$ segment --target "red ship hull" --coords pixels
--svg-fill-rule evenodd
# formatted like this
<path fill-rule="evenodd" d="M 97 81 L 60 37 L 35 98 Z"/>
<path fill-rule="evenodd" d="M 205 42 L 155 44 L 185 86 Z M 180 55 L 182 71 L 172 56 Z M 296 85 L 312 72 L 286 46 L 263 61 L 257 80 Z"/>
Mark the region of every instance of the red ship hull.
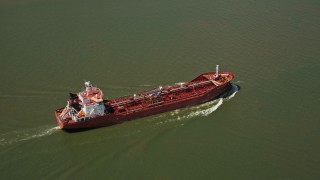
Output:
<path fill-rule="evenodd" d="M 109 126 L 121 123 L 127 121 L 135 119 L 149 116 L 181 108 L 198 105 L 207 102 L 216 98 L 220 95 L 230 90 L 232 86 L 231 85 L 231 81 L 234 77 L 233 73 L 225 72 L 224 73 L 231 77 L 222 84 L 216 85 L 212 84 L 212 86 L 207 84 L 207 88 L 201 93 L 193 93 L 193 95 L 189 95 L 181 99 L 174 100 L 167 100 L 160 104 L 155 106 L 149 107 L 145 107 L 141 108 L 137 111 L 127 111 L 123 113 L 107 113 L 101 116 L 98 116 L 81 121 L 77 121 L 70 120 L 66 121 L 61 119 L 60 115 L 63 108 L 59 109 L 55 111 L 55 116 L 58 123 L 61 129 L 85 129 Z M 193 80 L 199 82 L 201 76 L 205 75 L 212 76 L 213 73 L 206 73 L 189 82 L 191 87 Z"/>

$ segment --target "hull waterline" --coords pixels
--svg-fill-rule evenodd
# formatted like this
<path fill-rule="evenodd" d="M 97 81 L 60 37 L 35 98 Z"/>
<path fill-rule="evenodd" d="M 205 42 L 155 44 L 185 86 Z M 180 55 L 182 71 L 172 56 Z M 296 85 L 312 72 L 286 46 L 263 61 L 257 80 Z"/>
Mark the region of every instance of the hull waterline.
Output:
<path fill-rule="evenodd" d="M 138 95 L 143 96 L 142 100 L 138 99 L 136 94 L 135 96 L 123 98 L 126 100 L 114 100 L 104 101 L 105 107 L 110 106 L 115 111 L 92 117 L 84 118 L 76 121 L 71 119 L 62 119 L 61 114 L 64 108 L 58 109 L 55 112 L 56 119 L 61 129 L 69 130 L 82 129 L 88 129 L 109 126 L 131 120 L 145 117 L 186 107 L 198 105 L 209 101 L 218 97 L 231 89 L 231 81 L 235 76 L 231 73 L 227 72 L 228 80 L 221 84 L 218 84 L 211 80 L 213 84 L 208 84 L 207 80 L 203 80 L 198 77 L 184 86 L 179 89 L 183 89 L 183 93 L 180 93 L 180 90 L 172 87 L 168 88 L 167 87 L 163 88 L 161 87 L 159 91 L 145 92 Z M 198 91 L 195 88 L 194 82 L 206 84 L 200 87 Z M 146 96 L 157 94 L 158 92 L 158 97 L 150 97 L 152 104 L 145 105 L 150 100 Z M 206 73 L 210 77 L 215 73 Z M 159 94 L 160 91 L 163 94 Z M 123 111 L 123 106 L 125 107 Z"/>

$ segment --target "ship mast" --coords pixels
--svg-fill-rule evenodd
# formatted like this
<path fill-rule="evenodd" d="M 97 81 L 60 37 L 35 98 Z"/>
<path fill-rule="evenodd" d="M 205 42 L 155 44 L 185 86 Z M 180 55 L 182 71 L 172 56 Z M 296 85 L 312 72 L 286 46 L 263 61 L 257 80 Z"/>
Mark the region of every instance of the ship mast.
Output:
<path fill-rule="evenodd" d="M 219 65 L 216 65 L 216 71 L 215 78 L 218 78 L 219 70 Z"/>

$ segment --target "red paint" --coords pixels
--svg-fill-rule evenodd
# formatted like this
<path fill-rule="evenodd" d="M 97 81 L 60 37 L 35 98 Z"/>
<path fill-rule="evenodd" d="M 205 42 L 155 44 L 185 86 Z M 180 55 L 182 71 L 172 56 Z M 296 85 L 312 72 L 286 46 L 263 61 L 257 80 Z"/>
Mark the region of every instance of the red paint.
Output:
<path fill-rule="evenodd" d="M 214 71 L 210 73 L 206 73 L 199 76 L 193 80 L 182 85 L 168 86 L 140 93 L 135 96 L 130 96 L 122 97 L 108 101 L 106 100 L 103 101 L 106 106 L 112 106 L 115 112 L 111 113 L 107 113 L 101 116 L 98 116 L 78 122 L 76 122 L 70 119 L 65 120 L 61 120 L 59 116 L 64 108 L 57 109 L 55 112 L 56 119 L 59 125 L 63 129 L 81 129 L 108 126 L 121 123 L 125 121 L 157 114 L 185 107 L 201 104 L 209 101 L 230 90 L 231 88 L 231 81 L 234 77 L 234 74 L 230 72 L 219 72 L 219 75 L 216 79 Z"/>

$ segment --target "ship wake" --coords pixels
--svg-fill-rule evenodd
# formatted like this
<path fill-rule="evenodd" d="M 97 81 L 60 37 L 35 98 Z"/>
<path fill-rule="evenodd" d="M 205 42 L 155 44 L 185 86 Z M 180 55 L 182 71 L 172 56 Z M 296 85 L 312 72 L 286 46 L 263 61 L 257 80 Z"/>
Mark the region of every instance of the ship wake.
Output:
<path fill-rule="evenodd" d="M 214 112 L 220 107 L 222 106 L 224 102 L 228 101 L 235 97 L 235 96 L 240 89 L 240 87 L 236 85 L 232 84 L 232 89 L 229 91 L 223 94 L 218 98 L 216 99 L 200 105 L 183 109 L 179 109 L 174 111 L 169 114 L 169 118 L 166 118 L 166 120 L 156 123 L 157 125 L 166 124 L 172 122 L 177 122 L 181 121 L 195 117 L 204 116 L 208 116 Z M 183 123 L 180 125 L 184 125 Z"/>
<path fill-rule="evenodd" d="M 32 129 L 16 131 L 12 131 L 7 133 L 4 133 L 0 135 L 0 145 L 3 146 L 9 145 L 23 141 L 26 141 L 36 139 L 42 137 L 51 135 L 59 130 L 61 128 L 58 126 L 54 127 L 45 127 Z"/>

